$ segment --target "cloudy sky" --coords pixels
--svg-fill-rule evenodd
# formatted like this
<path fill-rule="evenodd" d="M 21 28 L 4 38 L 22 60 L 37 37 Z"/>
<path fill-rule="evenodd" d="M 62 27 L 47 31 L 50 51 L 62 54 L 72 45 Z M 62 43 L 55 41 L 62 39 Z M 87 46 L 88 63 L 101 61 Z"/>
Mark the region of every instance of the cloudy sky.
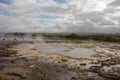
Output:
<path fill-rule="evenodd" d="M 105 33 L 110 32 L 114 33 L 116 32 L 120 32 L 120 0 L 0 0 L 0 32 L 101 32 Z"/>

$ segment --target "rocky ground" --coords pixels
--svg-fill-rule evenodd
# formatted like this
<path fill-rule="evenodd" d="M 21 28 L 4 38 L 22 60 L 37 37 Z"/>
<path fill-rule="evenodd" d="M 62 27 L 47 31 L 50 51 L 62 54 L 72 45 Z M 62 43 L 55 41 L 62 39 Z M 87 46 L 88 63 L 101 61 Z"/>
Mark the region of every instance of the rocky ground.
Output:
<path fill-rule="evenodd" d="M 59 55 L 48 55 L 36 52 L 35 47 L 35 45 L 36 43 L 24 42 L 26 43 L 20 42 L 0 42 L 0 80 L 120 80 L 120 44 L 116 43 L 90 42 L 72 43 L 59 43 L 61 47 L 62 46 L 69 46 L 82 47 L 94 49 L 96 52 L 96 54 L 91 56 L 90 58 L 75 58 L 67 57 Z M 48 43 L 51 45 L 58 45 L 58 43 L 54 43 Z"/>

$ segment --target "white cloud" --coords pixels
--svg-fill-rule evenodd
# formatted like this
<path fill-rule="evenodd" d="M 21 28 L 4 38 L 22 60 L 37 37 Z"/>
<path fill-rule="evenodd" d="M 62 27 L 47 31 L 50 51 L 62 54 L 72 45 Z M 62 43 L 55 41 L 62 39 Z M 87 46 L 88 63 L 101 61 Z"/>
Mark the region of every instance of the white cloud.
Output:
<path fill-rule="evenodd" d="M 58 3 L 53 0 L 13 0 L 13 2 L 9 5 L 4 4 L 0 3 L 0 31 L 27 31 L 36 32 L 34 31 L 40 32 L 38 31 L 47 32 L 69 32 L 67 31 L 74 32 L 116 32 L 120 31 L 120 13 L 119 0 L 70 0 L 65 3 Z M 5 11 L 12 12 L 11 14 L 15 14 L 18 16 L 13 16 L 7 15 L 3 12 Z M 49 15 L 45 17 L 41 18 L 39 17 L 43 15 Z M 61 18 L 57 17 L 55 16 L 61 16 Z M 46 17 L 50 17 L 50 19 L 46 19 L 48 18 Z M 51 17 L 52 15 L 53 17 L 53 18 Z M 117 27 L 117 31 L 116 29 Z M 55 17 L 57 18 L 54 18 Z"/>

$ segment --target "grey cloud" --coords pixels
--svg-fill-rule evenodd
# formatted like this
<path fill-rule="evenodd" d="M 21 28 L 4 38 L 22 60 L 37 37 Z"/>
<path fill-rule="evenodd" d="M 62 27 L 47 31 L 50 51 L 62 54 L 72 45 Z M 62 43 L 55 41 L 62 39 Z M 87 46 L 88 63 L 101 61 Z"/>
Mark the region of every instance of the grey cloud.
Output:
<path fill-rule="evenodd" d="M 120 6 L 120 0 L 116 0 L 114 1 L 107 5 L 110 7 L 116 7 Z"/>
<path fill-rule="evenodd" d="M 115 23 L 111 20 L 110 20 L 105 19 L 101 20 L 99 25 L 115 25 Z"/>
<path fill-rule="evenodd" d="M 120 16 L 115 14 L 118 13 L 119 15 L 120 10 L 119 8 L 115 9 L 120 5 L 120 0 L 116 0 L 108 4 L 106 0 L 106 3 L 104 4 L 103 5 L 106 5 L 106 8 L 102 11 L 97 10 L 95 5 L 101 5 L 99 6 L 102 7 L 102 5 L 101 4 L 97 4 L 98 1 L 99 3 L 99 0 L 96 0 L 92 2 L 91 0 L 79 0 L 69 1 L 71 3 L 59 4 L 50 0 L 44 0 L 44 2 L 39 2 L 41 3 L 36 2 L 36 0 L 13 0 L 13 3 L 10 5 L 5 5 L 0 3 L 0 31 L 17 31 L 36 32 L 42 32 L 40 31 L 47 32 L 87 32 L 116 32 L 120 31 L 120 25 L 119 27 L 120 21 Z M 59 19 L 58 18 L 54 19 L 50 19 L 46 21 L 44 19 L 40 19 L 38 18 L 41 14 L 45 14 L 55 16 L 64 16 L 63 18 Z M 9 11 L 20 15 L 15 17 L 7 16 L 1 14 L 2 10 L 7 10 Z M 95 7 L 94 8 L 94 12 L 90 7 L 91 6 Z M 79 4 L 77 4 L 81 1 L 81 5 Z M 101 0 L 101 2 L 103 1 L 104 3 L 104 0 Z M 73 2 L 75 3 L 73 5 L 72 1 Z M 85 12 L 84 9 L 86 9 L 86 10 Z M 89 10 L 89 7 L 91 9 Z M 109 19 L 104 19 L 107 18 Z M 38 0 L 40 1 L 42 0 Z M 94 3 L 96 2 L 96 4 Z M 90 6 L 89 4 L 90 2 Z M 92 4 L 93 3 L 95 4 Z"/>
<path fill-rule="evenodd" d="M 86 22 L 83 24 L 79 23 L 78 25 L 70 24 L 71 23 L 66 23 L 66 27 L 64 31 L 67 32 L 75 32 L 79 33 L 77 32 L 83 33 L 87 32 L 88 33 L 119 33 L 120 32 L 120 28 L 119 27 L 111 26 L 110 27 L 107 23 L 107 27 L 105 24 L 104 27 L 102 26 L 97 25 L 100 27 L 95 26 L 95 25 L 88 22 Z M 67 27 L 68 26 L 70 27 Z"/>
<path fill-rule="evenodd" d="M 99 22 L 100 21 L 104 18 L 105 14 L 101 12 L 91 12 L 89 13 L 77 13 L 76 12 L 75 17 L 80 19 L 83 20 L 89 19 L 95 22 Z"/>
<path fill-rule="evenodd" d="M 64 27 L 65 30 L 63 31 L 68 32 L 94 32 L 96 30 L 96 26 L 92 23 L 88 21 L 84 21 L 86 22 L 80 22 L 76 24 L 75 24 L 71 22 L 65 22 L 61 25 L 64 25 L 65 29 Z"/>

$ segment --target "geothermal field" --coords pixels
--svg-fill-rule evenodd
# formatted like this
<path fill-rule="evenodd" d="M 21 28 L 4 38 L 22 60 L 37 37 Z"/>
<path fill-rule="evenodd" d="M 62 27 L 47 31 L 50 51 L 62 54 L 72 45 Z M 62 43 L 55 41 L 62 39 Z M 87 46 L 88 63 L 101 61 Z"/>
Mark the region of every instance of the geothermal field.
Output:
<path fill-rule="evenodd" d="M 70 38 L 64 39 L 66 38 L 51 37 L 40 35 L 39 36 L 34 34 L 35 35 L 28 34 L 24 35 L 16 34 L 1 34 L 0 37 L 0 80 L 120 80 L 120 43 L 118 42 L 107 41 L 89 40 L 80 40 L 72 38 L 68 39 Z"/>

